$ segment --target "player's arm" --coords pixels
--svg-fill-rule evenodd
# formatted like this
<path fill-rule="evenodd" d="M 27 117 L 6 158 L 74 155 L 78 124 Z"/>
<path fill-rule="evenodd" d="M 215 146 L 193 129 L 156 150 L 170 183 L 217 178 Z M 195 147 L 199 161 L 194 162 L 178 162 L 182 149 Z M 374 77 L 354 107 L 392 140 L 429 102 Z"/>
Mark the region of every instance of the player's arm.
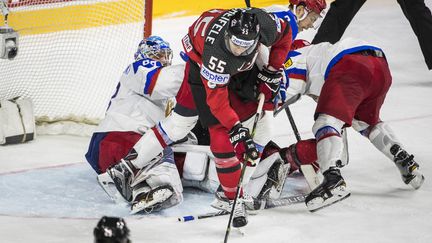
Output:
<path fill-rule="evenodd" d="M 153 99 L 165 99 L 175 97 L 180 87 L 183 80 L 184 74 L 185 64 L 177 64 L 179 65 L 174 65 L 161 68 L 158 75 L 151 93 L 150 96 Z"/>
<path fill-rule="evenodd" d="M 292 41 L 292 31 L 290 27 L 289 22 L 285 19 L 278 18 L 278 17 L 261 9 L 253 9 L 258 19 L 258 21 L 261 27 L 260 34 L 260 42 L 266 46 L 271 47 L 270 52 L 268 67 L 270 71 L 282 70 L 285 59 L 290 49 Z"/>
<path fill-rule="evenodd" d="M 158 81 L 161 70 L 163 70 L 162 64 L 160 62 L 149 59 L 142 59 L 131 64 L 124 72 L 121 79 L 121 85 L 127 88 L 137 94 L 144 96 L 150 96 L 152 95 Z"/>
<path fill-rule="evenodd" d="M 281 30 L 280 35 L 278 39 L 272 46 L 270 50 L 269 59 L 269 69 L 274 68 L 274 70 L 278 70 L 282 69 L 285 62 L 286 57 L 290 49 L 292 42 L 292 34 L 291 29 L 286 21 L 284 21 L 281 19 L 277 18 L 276 21 L 280 21 L 281 23 Z"/>
<path fill-rule="evenodd" d="M 300 53 L 296 51 L 291 51 L 288 56 L 288 59 L 285 64 L 283 89 L 282 87 L 281 91 L 284 100 L 288 100 L 293 97 L 299 94 L 304 95 L 307 91 L 308 86 L 307 81 L 307 76 L 306 61 L 304 57 L 300 55 Z"/>

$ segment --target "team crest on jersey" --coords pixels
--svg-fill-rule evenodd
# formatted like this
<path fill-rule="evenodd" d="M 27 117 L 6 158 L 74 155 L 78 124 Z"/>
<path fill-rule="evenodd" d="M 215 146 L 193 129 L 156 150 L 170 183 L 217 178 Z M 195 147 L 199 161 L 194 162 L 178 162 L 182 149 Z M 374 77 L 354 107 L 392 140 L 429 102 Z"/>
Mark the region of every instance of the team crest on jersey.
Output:
<path fill-rule="evenodd" d="M 229 74 L 224 74 L 216 73 L 210 70 L 204 66 L 202 66 L 200 73 L 202 77 L 209 81 L 209 86 L 211 89 L 210 84 L 211 86 L 220 85 L 224 85 L 228 83 L 230 76 Z"/>
<path fill-rule="evenodd" d="M 292 66 L 293 62 L 291 58 L 289 58 L 284 64 L 284 68 L 287 69 L 291 66 Z"/>

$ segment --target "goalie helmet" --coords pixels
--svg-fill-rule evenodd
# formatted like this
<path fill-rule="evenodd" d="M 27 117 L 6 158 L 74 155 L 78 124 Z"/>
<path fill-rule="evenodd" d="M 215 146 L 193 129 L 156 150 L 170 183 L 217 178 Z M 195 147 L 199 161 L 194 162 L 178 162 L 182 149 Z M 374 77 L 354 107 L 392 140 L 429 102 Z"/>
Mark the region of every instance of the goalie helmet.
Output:
<path fill-rule="evenodd" d="M 254 51 L 257 45 L 259 37 L 260 26 L 257 19 L 256 15 L 252 13 L 249 13 L 244 10 L 238 10 L 230 19 L 226 30 L 225 37 L 225 43 L 228 50 L 232 53 L 237 56 L 241 56 L 248 55 Z"/>
<path fill-rule="evenodd" d="M 172 64 L 173 53 L 168 42 L 164 41 L 161 37 L 157 36 L 151 36 L 144 39 L 139 43 L 138 49 L 134 56 L 136 61 L 146 58 L 153 59 L 160 62 L 164 66 L 168 66 Z"/>
<path fill-rule="evenodd" d="M 105 216 L 100 219 L 97 225 L 94 229 L 94 243 L 130 243 L 129 236 L 129 230 L 126 225 L 125 221 L 121 218 L 115 217 L 109 217 Z"/>

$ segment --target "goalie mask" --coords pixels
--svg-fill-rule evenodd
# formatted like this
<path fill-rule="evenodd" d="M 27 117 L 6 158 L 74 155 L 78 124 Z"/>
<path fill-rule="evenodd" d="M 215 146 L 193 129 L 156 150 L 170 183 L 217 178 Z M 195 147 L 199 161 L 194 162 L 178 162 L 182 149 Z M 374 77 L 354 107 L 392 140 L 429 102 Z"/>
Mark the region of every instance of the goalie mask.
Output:
<path fill-rule="evenodd" d="M 129 235 L 129 230 L 126 225 L 125 221 L 121 218 L 104 216 L 100 220 L 94 230 L 94 243 L 129 243 L 132 242 L 128 239 Z"/>
<path fill-rule="evenodd" d="M 249 13 L 243 10 L 239 10 L 230 18 L 227 29 L 225 35 L 225 46 L 233 55 L 238 56 L 245 56 L 251 54 L 256 48 L 258 43 L 260 26 L 259 25 L 256 15 L 252 13 Z"/>
<path fill-rule="evenodd" d="M 161 37 L 157 36 L 150 36 L 150 37 L 143 39 L 140 43 L 137 51 L 134 56 L 136 61 L 146 58 L 149 58 L 160 62 L 164 66 L 168 66 L 172 64 L 173 53 L 168 42 L 164 41 Z"/>

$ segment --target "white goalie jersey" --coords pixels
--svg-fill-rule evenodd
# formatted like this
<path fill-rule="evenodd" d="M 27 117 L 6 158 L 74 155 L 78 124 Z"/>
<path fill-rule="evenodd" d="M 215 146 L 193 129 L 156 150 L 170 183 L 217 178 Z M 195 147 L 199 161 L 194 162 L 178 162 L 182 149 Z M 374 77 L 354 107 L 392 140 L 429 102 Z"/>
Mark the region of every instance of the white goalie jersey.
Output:
<path fill-rule="evenodd" d="M 174 65 L 163 67 L 160 62 L 149 59 L 143 59 L 130 64 L 123 73 L 108 106 L 105 117 L 101 122 L 95 132 L 124 131 L 130 131 L 141 132 L 155 125 L 166 116 L 167 105 L 170 100 L 173 101 L 179 89 L 184 77 L 184 64 Z"/>

